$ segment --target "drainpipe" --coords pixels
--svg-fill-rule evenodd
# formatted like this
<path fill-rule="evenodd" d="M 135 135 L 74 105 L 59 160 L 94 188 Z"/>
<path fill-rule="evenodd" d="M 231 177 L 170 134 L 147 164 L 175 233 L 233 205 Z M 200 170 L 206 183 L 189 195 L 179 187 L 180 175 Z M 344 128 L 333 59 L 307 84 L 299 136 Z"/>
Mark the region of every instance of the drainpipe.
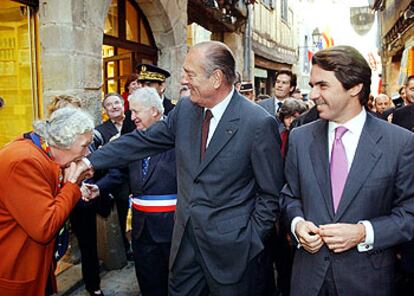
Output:
<path fill-rule="evenodd" d="M 247 9 L 247 18 L 244 37 L 244 57 L 243 80 L 246 81 L 253 81 L 253 77 L 251 69 L 252 69 L 252 46 L 253 24 L 253 3 L 250 2 L 252 1 L 246 1 Z"/>

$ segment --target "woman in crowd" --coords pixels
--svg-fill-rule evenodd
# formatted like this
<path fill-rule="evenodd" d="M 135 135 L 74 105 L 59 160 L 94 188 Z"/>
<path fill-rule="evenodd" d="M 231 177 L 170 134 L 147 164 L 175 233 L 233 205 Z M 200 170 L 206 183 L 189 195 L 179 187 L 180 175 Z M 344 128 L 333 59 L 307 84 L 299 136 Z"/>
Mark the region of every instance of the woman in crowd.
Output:
<path fill-rule="evenodd" d="M 69 107 L 80 108 L 81 106 L 81 102 L 79 98 L 73 96 L 65 95 L 60 95 L 52 98 L 47 107 L 49 116 L 55 111 L 64 107 Z"/>
<path fill-rule="evenodd" d="M 53 113 L 49 120 L 38 121 L 33 124 L 34 131 L 25 134 L 0 150 L 0 222 L 0 253 L 3 257 L 0 261 L 0 295 L 16 296 L 21 295 L 47 295 L 53 291 L 50 287 L 55 286 L 54 271 L 52 261 L 55 244 L 55 238 L 69 214 L 81 196 L 79 186 L 85 175 L 77 175 L 75 161 L 88 153 L 88 146 L 92 139 L 92 132 L 94 125 L 92 118 L 85 112 L 75 108 L 63 108 Z"/>
<path fill-rule="evenodd" d="M 128 78 L 125 84 L 124 89 L 124 93 L 123 91 L 122 96 L 124 99 L 124 110 L 125 112 L 129 109 L 128 96 L 131 94 L 137 89 L 142 87 L 142 85 L 138 80 L 139 77 L 138 74 L 134 73 L 132 73 Z"/>

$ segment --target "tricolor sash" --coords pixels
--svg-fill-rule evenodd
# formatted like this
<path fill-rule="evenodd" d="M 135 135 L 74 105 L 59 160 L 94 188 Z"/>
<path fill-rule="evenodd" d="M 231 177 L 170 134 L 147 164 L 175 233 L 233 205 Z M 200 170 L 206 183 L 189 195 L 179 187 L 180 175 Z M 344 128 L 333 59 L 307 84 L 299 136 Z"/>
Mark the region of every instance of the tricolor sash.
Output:
<path fill-rule="evenodd" d="M 176 207 L 177 195 L 175 194 L 168 195 L 135 195 L 131 198 L 133 209 L 144 212 L 154 212 L 152 213 L 170 212 L 175 211 Z"/>

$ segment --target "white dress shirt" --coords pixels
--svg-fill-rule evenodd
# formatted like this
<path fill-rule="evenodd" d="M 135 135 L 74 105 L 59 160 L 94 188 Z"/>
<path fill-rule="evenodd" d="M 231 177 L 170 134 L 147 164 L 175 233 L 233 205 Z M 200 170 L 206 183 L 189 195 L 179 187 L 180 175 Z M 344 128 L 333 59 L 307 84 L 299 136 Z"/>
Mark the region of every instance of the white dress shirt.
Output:
<path fill-rule="evenodd" d="M 274 101 L 275 109 L 275 115 L 277 114 L 280 108 L 283 104 L 285 99 L 283 99 L 281 100 L 276 97 L 275 97 Z"/>
<path fill-rule="evenodd" d="M 350 170 L 364 125 L 366 120 L 367 115 L 365 109 L 362 107 L 362 111 L 357 115 L 348 121 L 343 124 L 339 124 L 331 121 L 329 121 L 328 126 L 328 133 L 329 161 L 331 157 L 332 146 L 335 136 L 335 129 L 339 126 L 343 126 L 348 130 L 342 137 L 342 142 L 344 146 L 347 159 L 348 163 L 348 169 Z M 374 238 L 374 233 L 372 225 L 369 221 L 364 220 L 358 222 L 364 225 L 366 234 L 365 241 L 361 243 L 357 246 L 359 252 L 369 251 L 373 248 Z M 298 222 L 304 220 L 302 217 L 295 217 L 292 221 L 291 226 L 291 230 L 296 239 L 297 239 L 295 231 Z"/>
<path fill-rule="evenodd" d="M 209 110 L 211 111 L 213 116 L 210 121 L 209 130 L 208 136 L 206 144 L 206 148 L 208 147 L 209 143 L 212 138 L 215 131 L 231 99 L 234 93 L 234 88 L 232 88 L 232 89 L 228 95 L 224 98 L 224 100 L 219 103 Z M 204 112 L 208 109 L 206 108 L 205 107 Z"/>

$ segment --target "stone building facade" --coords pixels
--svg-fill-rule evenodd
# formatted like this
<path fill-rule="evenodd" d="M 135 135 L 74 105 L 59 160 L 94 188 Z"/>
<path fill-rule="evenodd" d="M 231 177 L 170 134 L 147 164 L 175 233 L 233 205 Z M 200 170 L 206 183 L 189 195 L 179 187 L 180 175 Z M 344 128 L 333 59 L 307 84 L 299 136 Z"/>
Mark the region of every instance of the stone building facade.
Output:
<path fill-rule="evenodd" d="M 413 1 L 407 0 L 395 1 L 377 0 L 369 2 L 372 9 L 376 10 L 379 25 L 380 49 L 382 64 L 382 91 L 390 95 L 397 95 L 397 92 L 401 85 L 403 85 L 407 76 L 414 75 L 414 5 Z"/>
<path fill-rule="evenodd" d="M 102 49 L 104 33 L 104 23 L 112 0 L 97 1 L 85 0 L 81 1 L 75 0 L 55 0 L 53 1 L 40 1 L 38 13 L 39 19 L 40 59 L 43 95 L 43 109 L 47 104 L 48 100 L 55 95 L 65 93 L 78 96 L 83 100 L 85 107 L 99 118 L 102 94 Z M 148 20 L 158 52 L 158 65 L 170 70 L 172 77 L 168 80 L 167 95 L 171 97 L 176 97 L 179 86 L 180 71 L 186 52 L 187 0 L 179 1 L 157 0 L 152 1 L 142 0 L 135 1 Z"/>

